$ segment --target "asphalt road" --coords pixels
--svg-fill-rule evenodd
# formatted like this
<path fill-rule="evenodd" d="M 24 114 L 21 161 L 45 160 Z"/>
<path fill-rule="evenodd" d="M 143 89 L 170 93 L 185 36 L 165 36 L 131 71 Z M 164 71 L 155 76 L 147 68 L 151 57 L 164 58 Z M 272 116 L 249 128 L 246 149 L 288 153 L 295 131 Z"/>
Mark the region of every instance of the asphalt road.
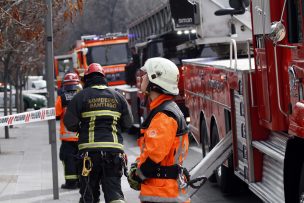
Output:
<path fill-rule="evenodd" d="M 191 199 L 193 203 L 245 203 L 243 202 L 250 203 L 261 203 L 262 201 L 256 197 L 253 193 L 246 188 L 244 188 L 240 191 L 235 194 L 231 195 L 225 195 L 221 193 L 220 189 L 216 183 L 212 183 L 208 181 L 200 188 Z M 128 155 L 130 162 L 134 161 L 137 156 L 138 156 L 139 152 L 136 141 L 136 136 L 129 134 L 124 134 L 124 140 L 125 150 Z M 193 141 L 190 145 L 189 153 L 185 163 L 186 168 L 190 169 L 199 161 L 202 156 L 199 146 Z"/>

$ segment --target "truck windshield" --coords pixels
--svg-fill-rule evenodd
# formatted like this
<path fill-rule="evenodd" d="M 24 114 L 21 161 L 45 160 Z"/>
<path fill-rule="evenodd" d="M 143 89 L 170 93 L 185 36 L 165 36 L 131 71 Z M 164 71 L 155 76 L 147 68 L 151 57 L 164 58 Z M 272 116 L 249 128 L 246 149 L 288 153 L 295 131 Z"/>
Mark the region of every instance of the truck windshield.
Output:
<path fill-rule="evenodd" d="M 67 58 L 63 59 L 58 59 L 58 72 L 59 76 L 63 78 L 65 74 L 69 72 L 73 72 L 73 62 L 71 58 Z"/>
<path fill-rule="evenodd" d="M 123 44 L 107 45 L 90 47 L 88 48 L 88 52 L 86 56 L 87 58 L 87 63 L 88 65 L 92 63 L 98 63 L 102 65 L 102 66 L 120 64 L 124 64 L 128 63 L 128 49 L 127 44 Z"/>
<path fill-rule="evenodd" d="M 157 57 L 164 56 L 164 53 L 163 42 L 161 41 L 157 42 L 151 42 L 153 43 L 149 44 L 148 49 L 148 58 Z"/>

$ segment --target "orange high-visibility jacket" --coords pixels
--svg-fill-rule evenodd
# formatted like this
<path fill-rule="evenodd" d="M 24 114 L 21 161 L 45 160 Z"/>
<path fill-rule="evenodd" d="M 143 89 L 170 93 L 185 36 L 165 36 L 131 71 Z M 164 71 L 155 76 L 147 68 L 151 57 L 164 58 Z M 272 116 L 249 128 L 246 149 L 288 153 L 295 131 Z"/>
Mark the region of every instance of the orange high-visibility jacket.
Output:
<path fill-rule="evenodd" d="M 56 117 L 60 117 L 60 140 L 65 141 L 78 141 L 78 137 L 76 133 L 75 132 L 71 132 L 66 129 L 63 122 L 64 113 L 65 113 L 67 107 L 63 107 L 62 105 L 62 101 L 61 96 L 57 96 L 55 110 L 56 108 Z"/>
<path fill-rule="evenodd" d="M 137 160 L 138 162 L 138 168 L 149 158 L 154 162 L 163 166 L 171 166 L 175 164 L 182 164 L 188 152 L 189 142 L 188 137 L 188 133 L 186 133 L 181 136 L 177 136 L 178 124 L 175 119 L 162 112 L 158 112 L 152 119 L 148 128 L 141 130 L 143 137 L 139 138 L 138 143 L 141 149 L 141 153 Z M 146 178 L 141 185 L 140 198 L 141 202 L 191 202 L 186 196 L 186 191 L 183 189 L 179 189 L 178 182 L 176 179 Z M 150 103 L 150 109 L 152 110 L 167 100 L 172 100 L 173 96 L 161 95 Z"/>

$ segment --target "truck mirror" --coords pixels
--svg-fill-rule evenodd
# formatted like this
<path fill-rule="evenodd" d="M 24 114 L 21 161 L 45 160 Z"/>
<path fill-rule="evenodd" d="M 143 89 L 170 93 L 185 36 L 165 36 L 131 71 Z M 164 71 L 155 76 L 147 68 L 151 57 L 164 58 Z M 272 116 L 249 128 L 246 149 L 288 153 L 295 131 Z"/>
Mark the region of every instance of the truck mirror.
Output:
<path fill-rule="evenodd" d="M 72 55 L 73 68 L 77 69 L 78 68 L 77 59 L 77 52 L 74 51 Z"/>
<path fill-rule="evenodd" d="M 217 16 L 230 15 L 241 15 L 245 13 L 246 9 L 249 5 L 249 1 L 247 0 L 229 0 L 229 4 L 231 8 L 227 8 L 218 10 L 213 13 Z"/>
<path fill-rule="evenodd" d="M 70 60 L 69 62 L 69 59 L 66 59 L 62 62 L 65 64 L 69 64 Z"/>
<path fill-rule="evenodd" d="M 242 0 L 242 5 L 243 3 L 244 7 L 247 7 L 245 8 L 249 7 L 250 3 L 249 0 Z"/>
<path fill-rule="evenodd" d="M 286 35 L 286 31 L 285 27 L 281 21 L 274 21 L 276 22 L 272 22 L 271 25 L 269 37 L 273 42 L 275 44 L 276 44 L 284 39 L 285 35 Z"/>
<path fill-rule="evenodd" d="M 85 55 L 88 53 L 88 48 L 82 48 L 82 52 L 84 56 Z"/>

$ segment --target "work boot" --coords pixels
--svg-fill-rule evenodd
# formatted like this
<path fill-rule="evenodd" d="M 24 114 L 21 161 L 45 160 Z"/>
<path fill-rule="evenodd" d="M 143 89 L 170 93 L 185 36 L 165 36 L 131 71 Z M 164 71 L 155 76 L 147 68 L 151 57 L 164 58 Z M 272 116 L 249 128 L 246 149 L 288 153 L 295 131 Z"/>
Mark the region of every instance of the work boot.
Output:
<path fill-rule="evenodd" d="M 68 181 L 70 182 L 67 181 L 66 183 L 61 185 L 61 188 L 64 189 L 78 189 L 78 181 Z"/>

